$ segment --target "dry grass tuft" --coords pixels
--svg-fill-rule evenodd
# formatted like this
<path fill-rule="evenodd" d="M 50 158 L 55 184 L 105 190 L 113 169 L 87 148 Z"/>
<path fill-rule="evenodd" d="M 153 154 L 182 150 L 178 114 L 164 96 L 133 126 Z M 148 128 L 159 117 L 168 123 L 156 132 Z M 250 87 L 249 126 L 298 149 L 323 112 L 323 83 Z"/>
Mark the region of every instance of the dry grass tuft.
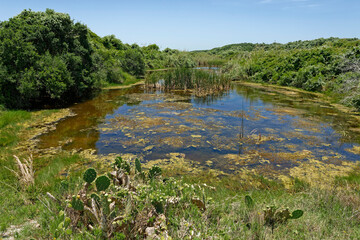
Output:
<path fill-rule="evenodd" d="M 14 154 L 15 161 L 18 168 L 18 171 L 15 171 L 11 169 L 7 168 L 9 170 L 15 174 L 19 180 L 19 181 L 23 187 L 28 187 L 26 186 L 34 185 L 34 179 L 33 162 L 33 158 L 31 154 L 28 159 L 24 158 L 23 161 L 23 162 L 15 155 Z"/>

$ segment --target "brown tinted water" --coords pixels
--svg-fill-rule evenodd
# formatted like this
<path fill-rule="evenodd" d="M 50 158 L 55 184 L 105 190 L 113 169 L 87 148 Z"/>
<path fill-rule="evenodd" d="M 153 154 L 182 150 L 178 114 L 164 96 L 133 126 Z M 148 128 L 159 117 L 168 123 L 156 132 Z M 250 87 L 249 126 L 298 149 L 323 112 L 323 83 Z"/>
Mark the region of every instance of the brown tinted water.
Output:
<path fill-rule="evenodd" d="M 346 115 L 320 99 L 315 95 L 296 92 L 273 92 L 266 89 L 259 89 L 234 83 L 230 91 L 202 98 L 176 93 L 153 92 L 146 90 L 141 86 L 125 89 L 105 91 L 94 99 L 70 107 L 76 115 L 60 122 L 55 130 L 40 137 L 39 149 L 61 146 L 63 150 L 82 149 L 96 149 L 96 154 L 105 155 L 113 153 L 126 154 L 133 154 L 141 158 L 143 162 L 169 158 L 169 153 L 176 154 L 201 166 L 218 170 L 224 173 L 236 173 L 245 169 L 250 170 L 255 169 L 261 173 L 274 173 L 278 171 L 295 176 L 297 168 L 306 164 L 315 163 L 316 167 L 327 166 L 334 168 L 351 164 L 359 159 L 360 148 L 358 143 L 360 142 L 359 123 L 356 119 Z M 297 174 L 304 174 L 302 169 Z"/>

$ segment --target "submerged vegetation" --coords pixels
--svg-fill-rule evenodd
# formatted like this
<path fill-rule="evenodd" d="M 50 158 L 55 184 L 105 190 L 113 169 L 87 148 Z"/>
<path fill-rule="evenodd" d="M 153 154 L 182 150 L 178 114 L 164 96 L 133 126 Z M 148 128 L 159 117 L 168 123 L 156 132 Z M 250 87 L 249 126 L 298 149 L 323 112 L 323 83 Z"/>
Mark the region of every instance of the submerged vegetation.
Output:
<path fill-rule="evenodd" d="M 146 75 L 145 79 L 145 83 L 148 88 L 155 88 L 167 90 L 194 90 L 196 96 L 204 96 L 215 93 L 220 91 L 229 89 L 230 85 L 231 79 L 225 75 L 215 71 L 210 70 L 208 71 L 196 69 L 186 68 L 176 68 L 163 71 L 150 72 Z"/>

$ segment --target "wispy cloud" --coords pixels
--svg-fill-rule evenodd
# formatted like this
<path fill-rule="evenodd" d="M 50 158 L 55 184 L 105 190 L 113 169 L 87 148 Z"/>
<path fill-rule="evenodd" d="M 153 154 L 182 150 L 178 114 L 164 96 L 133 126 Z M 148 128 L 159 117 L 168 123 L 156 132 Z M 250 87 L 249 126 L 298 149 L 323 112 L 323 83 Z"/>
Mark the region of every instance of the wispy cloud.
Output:
<path fill-rule="evenodd" d="M 309 8 L 315 7 L 319 7 L 322 5 L 318 4 L 309 4 L 307 5 L 305 6 L 307 7 L 311 7 Z"/>
<path fill-rule="evenodd" d="M 228 6 L 242 6 L 243 4 L 243 2 L 235 0 L 213 0 L 210 2 L 214 5 L 218 5 L 223 6 L 223 5 Z"/>
<path fill-rule="evenodd" d="M 261 0 L 257 2 L 261 4 L 271 4 L 280 6 L 284 9 L 299 8 L 313 8 L 318 7 L 321 5 L 317 3 L 316 4 L 316 0 Z"/>
<path fill-rule="evenodd" d="M 289 0 L 292 2 L 309 2 L 309 0 Z"/>
<path fill-rule="evenodd" d="M 274 0 L 264 0 L 260 1 L 261 4 L 265 4 L 274 2 Z"/>

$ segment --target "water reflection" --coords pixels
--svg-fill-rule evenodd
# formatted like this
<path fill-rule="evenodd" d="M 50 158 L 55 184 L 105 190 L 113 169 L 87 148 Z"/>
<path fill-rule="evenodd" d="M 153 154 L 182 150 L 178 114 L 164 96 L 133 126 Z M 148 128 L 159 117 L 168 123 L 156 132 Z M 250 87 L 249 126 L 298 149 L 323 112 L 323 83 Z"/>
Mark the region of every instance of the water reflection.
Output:
<path fill-rule="evenodd" d="M 355 150 L 360 139 L 357 131 L 351 130 L 359 125 L 357 120 L 348 117 L 314 95 L 295 92 L 276 92 L 234 84 L 231 89 L 211 96 L 199 98 L 180 92 L 164 92 L 145 89 L 140 86 L 128 89 L 106 91 L 92 100 L 70 107 L 76 115 L 59 123 L 56 130 L 41 137 L 39 147 L 47 148 L 61 145 L 63 149 L 96 149 L 98 154 L 121 153 L 130 153 L 142 156 L 145 161 L 163 158 L 169 153 L 181 153 L 187 158 L 216 169 L 231 172 L 241 167 L 265 167 L 275 169 L 286 169 L 314 159 L 334 163 L 345 160 L 357 161 L 358 157 Z"/>
<path fill-rule="evenodd" d="M 64 144 L 63 148 L 67 150 L 72 149 L 86 149 L 90 148 L 94 149 L 98 140 L 99 140 L 100 134 L 99 130 L 97 127 L 104 119 L 107 114 L 112 114 L 120 107 L 125 104 L 132 106 L 140 104 L 140 101 L 130 101 L 125 95 L 140 91 L 138 87 L 133 88 L 117 90 L 108 90 L 102 93 L 93 99 L 85 102 L 76 104 L 71 107 L 72 112 L 76 114 L 74 117 L 70 117 L 58 123 L 56 130 L 40 137 L 39 148 L 43 148 L 55 147 Z"/>
<path fill-rule="evenodd" d="M 210 106 L 216 102 L 220 100 L 225 98 L 225 97 L 229 96 L 230 92 L 231 91 L 222 91 L 214 94 L 202 97 L 193 98 L 192 100 L 194 104 L 199 105 L 210 105 Z"/>

